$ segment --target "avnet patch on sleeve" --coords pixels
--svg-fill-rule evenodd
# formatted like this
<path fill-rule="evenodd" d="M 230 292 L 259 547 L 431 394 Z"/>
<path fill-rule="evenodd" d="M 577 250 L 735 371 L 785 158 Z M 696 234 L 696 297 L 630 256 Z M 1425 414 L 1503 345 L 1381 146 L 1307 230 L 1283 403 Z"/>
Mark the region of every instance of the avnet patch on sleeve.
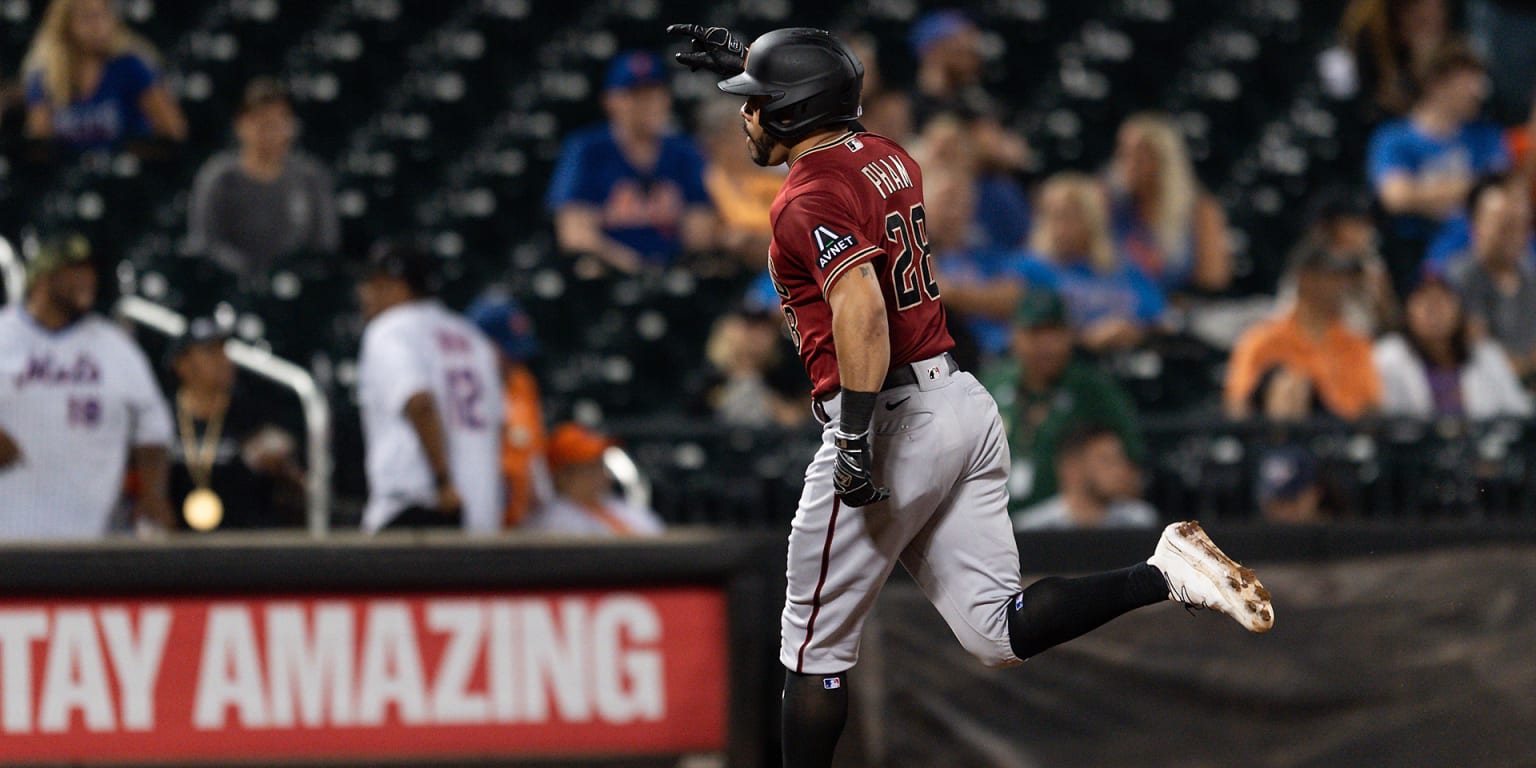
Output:
<path fill-rule="evenodd" d="M 858 243 L 853 234 L 844 234 L 840 235 L 825 225 L 817 225 L 813 231 L 813 235 L 818 253 L 818 269 L 824 269 L 835 259 Z"/>

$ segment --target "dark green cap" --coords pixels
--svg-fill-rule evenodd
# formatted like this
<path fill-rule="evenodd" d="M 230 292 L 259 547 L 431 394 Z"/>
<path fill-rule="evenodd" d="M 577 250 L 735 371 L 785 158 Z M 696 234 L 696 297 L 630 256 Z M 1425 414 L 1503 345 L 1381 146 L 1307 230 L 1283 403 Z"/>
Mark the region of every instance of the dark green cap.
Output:
<path fill-rule="evenodd" d="M 1014 319 L 1017 326 L 1026 329 L 1032 329 L 1044 327 L 1064 327 L 1068 325 L 1066 308 L 1059 294 L 1053 290 L 1039 286 L 1028 288 L 1016 309 Z"/>
<path fill-rule="evenodd" d="M 29 284 L 47 274 L 62 268 L 79 264 L 91 264 L 91 247 L 89 242 L 83 235 L 76 233 L 69 233 L 46 239 L 40 243 L 35 254 L 28 264 L 27 274 Z"/>

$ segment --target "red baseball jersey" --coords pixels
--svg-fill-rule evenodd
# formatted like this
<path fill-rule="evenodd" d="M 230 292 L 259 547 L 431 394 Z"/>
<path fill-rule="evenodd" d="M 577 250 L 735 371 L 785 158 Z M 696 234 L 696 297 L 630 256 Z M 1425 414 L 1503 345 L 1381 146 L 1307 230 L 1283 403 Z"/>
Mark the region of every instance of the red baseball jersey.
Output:
<path fill-rule="evenodd" d="M 837 391 L 840 385 L 828 295 L 838 280 L 859 264 L 870 264 L 876 271 L 885 299 L 889 331 L 891 367 L 936 356 L 953 348 L 935 276 L 927 234 L 920 168 L 907 152 L 892 140 L 875 134 L 848 132 L 810 149 L 796 159 L 771 208 L 772 237 L 768 266 L 788 327 L 813 387 L 813 396 L 819 400 Z"/>

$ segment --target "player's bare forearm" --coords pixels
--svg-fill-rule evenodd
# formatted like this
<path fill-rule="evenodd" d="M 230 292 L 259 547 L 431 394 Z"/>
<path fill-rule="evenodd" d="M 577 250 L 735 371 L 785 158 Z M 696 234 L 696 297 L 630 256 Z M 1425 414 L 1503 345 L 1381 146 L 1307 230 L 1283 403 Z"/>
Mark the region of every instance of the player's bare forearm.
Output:
<path fill-rule="evenodd" d="M 836 282 L 827 298 L 832 312 L 833 339 L 839 366 L 839 376 L 843 389 L 864 392 L 879 392 L 887 374 L 890 360 L 889 330 L 883 294 L 874 269 L 867 263 L 858 266 Z"/>
<path fill-rule="evenodd" d="M 404 414 L 419 438 L 435 480 L 441 485 L 450 480 L 445 431 L 433 397 L 429 392 L 419 392 L 408 399 L 404 407 Z"/>
<path fill-rule="evenodd" d="M 150 522 L 162 528 L 170 528 L 173 524 L 168 497 L 169 458 L 167 448 L 162 445 L 145 445 L 133 447 L 131 455 L 132 463 L 138 474 L 140 483 L 139 513 Z"/>

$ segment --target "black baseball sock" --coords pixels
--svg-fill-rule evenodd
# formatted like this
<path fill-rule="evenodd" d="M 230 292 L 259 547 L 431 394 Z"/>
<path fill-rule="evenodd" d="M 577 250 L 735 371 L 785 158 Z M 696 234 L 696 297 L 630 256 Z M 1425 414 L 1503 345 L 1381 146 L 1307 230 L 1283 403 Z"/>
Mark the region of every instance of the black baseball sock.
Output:
<path fill-rule="evenodd" d="M 831 766 L 835 747 L 845 724 L 848 707 L 848 676 L 846 672 L 832 675 L 805 675 L 789 671 L 786 675 L 782 704 L 782 747 L 784 768 L 827 768 Z"/>
<path fill-rule="evenodd" d="M 1027 659 L 1052 647 L 1080 636 L 1129 611 L 1167 599 L 1169 590 L 1161 573 L 1149 563 L 1141 563 L 1127 568 L 1079 577 L 1048 577 L 1033 583 L 1015 598 L 1009 617 L 1010 642 L 1015 654 L 1021 659 Z"/>

